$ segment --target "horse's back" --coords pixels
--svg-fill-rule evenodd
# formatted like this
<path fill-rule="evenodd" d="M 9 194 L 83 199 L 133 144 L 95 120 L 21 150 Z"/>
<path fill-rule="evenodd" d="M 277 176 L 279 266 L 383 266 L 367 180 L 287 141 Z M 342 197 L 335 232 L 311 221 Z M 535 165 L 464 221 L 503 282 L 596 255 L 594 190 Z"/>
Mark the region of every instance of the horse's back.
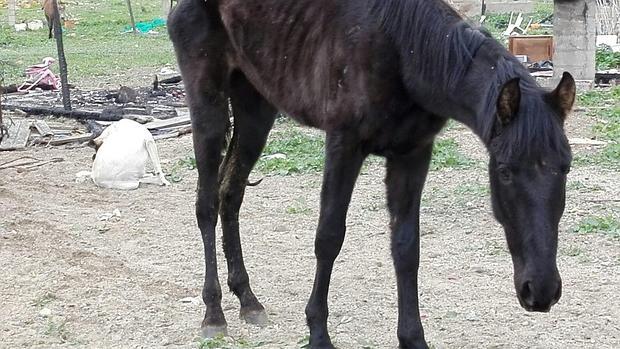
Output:
<path fill-rule="evenodd" d="M 403 99 L 399 68 L 400 64 L 398 55 L 369 14 L 364 2 L 355 1 L 221 0 L 216 5 L 202 0 L 184 0 L 178 6 L 171 18 L 171 34 L 176 47 L 187 51 L 183 54 L 204 55 L 218 61 L 211 73 L 215 76 L 235 70 L 241 71 L 258 91 L 271 103 L 304 124 L 324 129 L 339 127 L 365 114 L 373 114 L 373 106 L 399 105 L 394 99 Z M 176 38 L 182 30 L 184 36 Z"/>

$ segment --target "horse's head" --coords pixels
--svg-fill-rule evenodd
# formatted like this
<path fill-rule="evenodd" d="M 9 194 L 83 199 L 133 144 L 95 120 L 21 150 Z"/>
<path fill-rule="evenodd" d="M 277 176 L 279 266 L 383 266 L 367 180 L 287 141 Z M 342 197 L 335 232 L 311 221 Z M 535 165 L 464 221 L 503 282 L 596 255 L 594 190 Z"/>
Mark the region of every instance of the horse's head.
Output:
<path fill-rule="evenodd" d="M 564 210 L 566 176 L 569 170 L 571 158 L 570 148 L 563 130 L 563 123 L 575 100 L 575 83 L 570 74 L 565 73 L 557 88 L 550 93 L 516 78 L 504 84 L 499 93 L 493 137 L 489 145 L 490 158 L 489 171 L 494 215 L 504 228 L 514 267 L 514 279 L 517 295 L 522 307 L 529 311 L 547 311 L 561 298 L 561 280 L 556 263 L 559 222 Z"/>

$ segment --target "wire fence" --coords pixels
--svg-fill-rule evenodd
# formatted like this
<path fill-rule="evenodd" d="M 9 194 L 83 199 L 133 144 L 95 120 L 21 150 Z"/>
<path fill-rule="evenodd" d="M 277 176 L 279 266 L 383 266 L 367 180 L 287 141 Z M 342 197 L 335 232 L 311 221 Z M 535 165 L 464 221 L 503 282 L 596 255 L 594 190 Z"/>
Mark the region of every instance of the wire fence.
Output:
<path fill-rule="evenodd" d="M 620 35 L 620 0 L 597 0 L 597 8 L 598 22 L 597 33 L 605 35 Z"/>

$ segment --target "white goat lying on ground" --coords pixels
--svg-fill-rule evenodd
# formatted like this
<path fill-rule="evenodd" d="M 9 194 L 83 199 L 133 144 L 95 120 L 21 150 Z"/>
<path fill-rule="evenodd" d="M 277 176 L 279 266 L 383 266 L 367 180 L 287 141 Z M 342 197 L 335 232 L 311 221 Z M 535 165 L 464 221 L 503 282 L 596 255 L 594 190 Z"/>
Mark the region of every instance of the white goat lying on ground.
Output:
<path fill-rule="evenodd" d="M 141 183 L 164 185 L 171 184 L 166 180 L 162 170 L 156 145 L 153 137 L 146 127 L 132 120 L 123 119 L 109 126 L 96 138 L 92 142 L 96 150 L 94 161 L 90 175 L 96 185 L 105 188 L 129 190 L 138 188 Z M 153 164 L 155 175 L 146 174 L 146 166 L 149 159 Z"/>

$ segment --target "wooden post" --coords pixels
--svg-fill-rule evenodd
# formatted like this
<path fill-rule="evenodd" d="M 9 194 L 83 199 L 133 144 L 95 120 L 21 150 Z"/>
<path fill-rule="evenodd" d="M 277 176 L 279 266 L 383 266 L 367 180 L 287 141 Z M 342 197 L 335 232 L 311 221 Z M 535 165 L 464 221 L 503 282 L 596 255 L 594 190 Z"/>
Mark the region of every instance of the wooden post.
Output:
<path fill-rule="evenodd" d="M 58 58 L 60 69 L 61 82 L 62 94 L 63 105 L 65 110 L 71 110 L 71 104 L 68 80 L 67 73 L 67 65 L 64 50 L 62 35 L 62 28 L 60 19 L 60 15 L 57 0 L 52 0 L 54 14 L 53 23 L 54 23 L 53 27 L 55 39 L 57 44 Z"/>
<path fill-rule="evenodd" d="M 8 21 L 10 27 L 14 28 L 14 27 L 16 23 L 16 0 L 9 0 L 8 3 Z"/>
<path fill-rule="evenodd" d="M 137 31 L 135 23 L 135 19 L 133 13 L 131 2 L 131 0 L 126 0 L 129 11 L 129 12 L 131 23 L 133 30 L 134 33 L 137 33 Z"/>

